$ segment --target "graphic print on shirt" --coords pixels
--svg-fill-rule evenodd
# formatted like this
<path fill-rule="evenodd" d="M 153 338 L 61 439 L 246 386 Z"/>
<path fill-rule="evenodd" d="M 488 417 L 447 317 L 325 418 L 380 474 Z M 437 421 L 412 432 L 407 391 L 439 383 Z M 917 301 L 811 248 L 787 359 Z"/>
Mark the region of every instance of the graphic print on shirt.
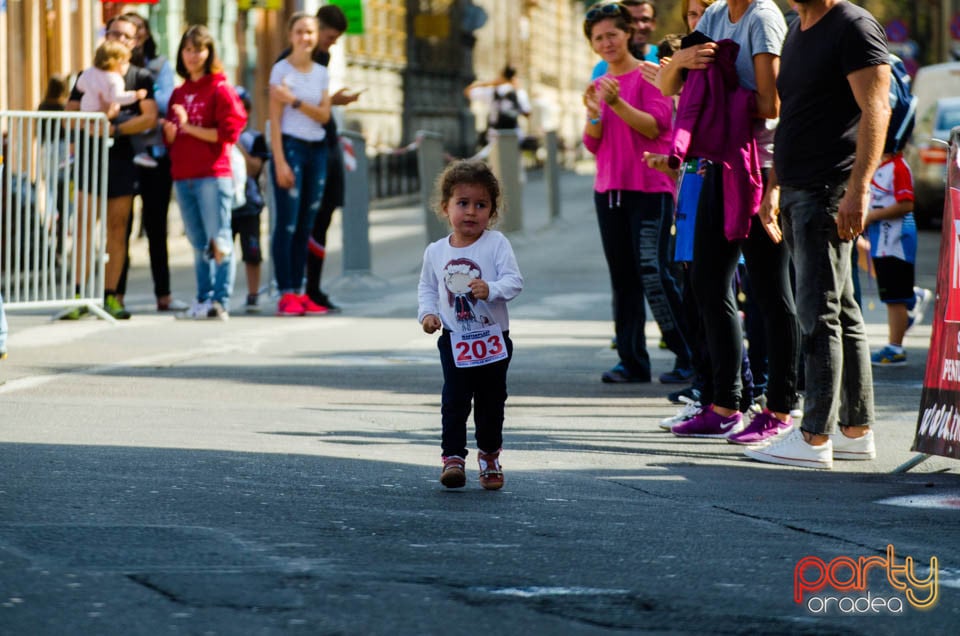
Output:
<path fill-rule="evenodd" d="M 478 305 L 479 300 L 474 297 L 469 285 L 470 281 L 482 278 L 482 273 L 478 264 L 468 258 L 457 258 L 449 261 L 442 269 L 444 282 L 447 292 L 447 301 L 452 308 L 460 331 L 470 331 L 494 324 L 493 320 L 483 311 L 483 307 Z"/>
<path fill-rule="evenodd" d="M 184 106 L 188 116 L 188 122 L 192 125 L 199 126 L 203 126 L 203 111 L 206 105 L 206 101 L 197 100 L 198 94 L 184 94 Z"/>

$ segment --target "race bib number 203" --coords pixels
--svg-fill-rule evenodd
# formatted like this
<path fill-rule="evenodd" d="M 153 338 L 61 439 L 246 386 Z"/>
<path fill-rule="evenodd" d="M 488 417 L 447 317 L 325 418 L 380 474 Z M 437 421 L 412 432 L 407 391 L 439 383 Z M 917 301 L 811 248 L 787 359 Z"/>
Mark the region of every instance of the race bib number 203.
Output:
<path fill-rule="evenodd" d="M 455 363 L 458 368 L 475 367 L 489 364 L 506 359 L 508 355 L 501 328 L 497 324 L 483 329 L 465 332 L 451 332 L 451 345 Z"/>

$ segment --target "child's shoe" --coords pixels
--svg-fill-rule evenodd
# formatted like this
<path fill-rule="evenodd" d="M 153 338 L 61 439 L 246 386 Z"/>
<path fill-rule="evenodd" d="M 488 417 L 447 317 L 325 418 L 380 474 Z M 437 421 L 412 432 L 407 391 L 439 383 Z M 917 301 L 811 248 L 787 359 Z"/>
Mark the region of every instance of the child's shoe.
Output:
<path fill-rule="evenodd" d="M 261 310 L 259 304 L 259 294 L 247 294 L 246 301 L 244 306 L 246 314 L 253 314 L 260 313 Z"/>
<path fill-rule="evenodd" d="M 895 366 L 902 366 L 907 364 L 907 358 L 905 350 L 901 347 L 895 347 L 889 344 L 871 355 L 871 364 L 878 367 Z"/>
<path fill-rule="evenodd" d="M 484 489 L 491 490 L 501 489 L 504 484 L 504 475 L 499 460 L 501 449 L 491 453 L 486 453 L 478 449 L 478 460 L 480 472 L 479 479 L 481 485 Z"/>
<path fill-rule="evenodd" d="M 142 152 L 135 155 L 133 159 L 133 163 L 140 166 L 150 168 L 155 168 L 159 165 L 157 161 L 146 152 Z"/>
<path fill-rule="evenodd" d="M 466 481 L 464 457 L 456 456 L 442 456 L 443 466 L 440 478 L 440 482 L 447 488 L 459 488 L 465 486 Z"/>
<path fill-rule="evenodd" d="M 906 330 L 908 332 L 914 325 L 921 324 L 927 307 L 933 298 L 933 293 L 928 289 L 918 287 L 914 287 L 914 304 L 913 308 L 908 310 L 908 322 Z"/>

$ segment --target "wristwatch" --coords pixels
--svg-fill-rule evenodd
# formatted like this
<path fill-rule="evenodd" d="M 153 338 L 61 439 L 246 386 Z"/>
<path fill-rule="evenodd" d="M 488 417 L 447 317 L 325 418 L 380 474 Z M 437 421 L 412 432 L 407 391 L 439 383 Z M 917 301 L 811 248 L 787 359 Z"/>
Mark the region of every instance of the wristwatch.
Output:
<path fill-rule="evenodd" d="M 297 109 L 299 109 L 303 102 L 299 99 L 295 99 L 291 104 L 292 108 Z"/>

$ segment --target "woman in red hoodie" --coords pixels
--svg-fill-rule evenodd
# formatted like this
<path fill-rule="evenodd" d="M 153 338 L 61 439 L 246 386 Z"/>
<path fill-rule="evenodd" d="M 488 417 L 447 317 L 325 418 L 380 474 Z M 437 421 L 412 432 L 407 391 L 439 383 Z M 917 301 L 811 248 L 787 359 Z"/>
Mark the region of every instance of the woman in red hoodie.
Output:
<path fill-rule="evenodd" d="M 177 317 L 190 319 L 227 318 L 234 277 L 231 220 L 234 190 L 230 160 L 230 148 L 246 125 L 246 114 L 235 91 L 228 82 L 215 52 L 213 39 L 205 25 L 192 26 L 184 33 L 178 49 L 176 71 L 186 81 L 172 92 L 168 108 L 168 118 L 163 125 L 164 138 L 169 148 L 172 177 L 186 232 L 195 254 L 195 269 L 198 289 L 196 299 L 189 310 Z"/>

